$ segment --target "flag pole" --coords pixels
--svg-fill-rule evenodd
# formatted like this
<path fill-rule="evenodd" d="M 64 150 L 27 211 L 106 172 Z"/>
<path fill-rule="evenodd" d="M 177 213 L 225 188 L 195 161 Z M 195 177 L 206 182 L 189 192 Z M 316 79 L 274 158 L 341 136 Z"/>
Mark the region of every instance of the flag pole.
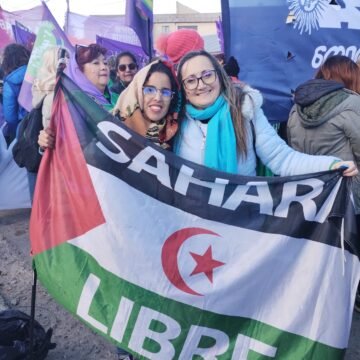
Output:
<path fill-rule="evenodd" d="M 151 26 L 151 22 L 149 18 L 147 19 L 148 35 L 148 45 L 149 59 L 151 60 L 153 56 L 152 41 L 152 37 L 151 30 L 152 32 Z"/>
<path fill-rule="evenodd" d="M 34 353 L 34 332 L 35 314 L 36 294 L 37 277 L 37 273 L 35 265 L 33 267 L 33 281 L 31 297 L 31 312 L 30 317 L 29 338 L 29 346 L 30 358 L 31 360 L 35 360 Z"/>
<path fill-rule="evenodd" d="M 69 19 L 70 5 L 69 1 L 71 0 L 66 0 L 66 5 L 67 5 L 65 17 L 65 24 L 64 28 L 65 34 L 68 34 L 68 25 Z"/>

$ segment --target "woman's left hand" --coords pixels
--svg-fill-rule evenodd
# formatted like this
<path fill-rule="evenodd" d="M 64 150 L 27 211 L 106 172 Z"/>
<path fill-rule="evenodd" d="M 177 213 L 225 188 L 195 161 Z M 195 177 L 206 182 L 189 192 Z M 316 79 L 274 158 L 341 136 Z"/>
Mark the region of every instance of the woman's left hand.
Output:
<path fill-rule="evenodd" d="M 338 169 L 342 167 L 346 168 L 343 173 L 343 176 L 346 176 L 351 177 L 357 175 L 359 172 L 357 167 L 353 161 L 338 161 L 331 167 L 331 171 L 332 170 Z"/>

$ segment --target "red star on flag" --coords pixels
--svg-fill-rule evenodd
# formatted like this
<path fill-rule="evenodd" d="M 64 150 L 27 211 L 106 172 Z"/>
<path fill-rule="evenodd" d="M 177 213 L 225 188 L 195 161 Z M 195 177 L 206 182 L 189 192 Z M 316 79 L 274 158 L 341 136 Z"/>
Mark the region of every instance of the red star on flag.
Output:
<path fill-rule="evenodd" d="M 212 249 L 210 245 L 203 255 L 196 254 L 192 252 L 190 252 L 191 255 L 197 263 L 194 269 L 190 275 L 196 275 L 194 274 L 204 273 L 208 278 L 211 283 L 213 283 L 213 270 L 218 267 L 223 266 L 225 263 L 215 260 L 212 255 Z"/>

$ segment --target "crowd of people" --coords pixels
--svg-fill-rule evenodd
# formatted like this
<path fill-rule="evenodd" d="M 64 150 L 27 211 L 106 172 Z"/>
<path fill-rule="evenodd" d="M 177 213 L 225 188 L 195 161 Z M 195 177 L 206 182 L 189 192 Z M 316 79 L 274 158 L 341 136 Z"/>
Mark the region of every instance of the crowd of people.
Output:
<path fill-rule="evenodd" d="M 249 176 L 257 176 L 257 158 L 275 174 L 282 176 L 302 174 L 344 168 L 343 176 L 353 177 L 353 190 L 356 215 L 360 220 L 360 177 L 357 170 L 360 165 L 360 127 L 357 123 L 360 119 L 360 66 L 347 57 L 339 55 L 329 57 L 319 69 L 314 78 L 300 85 L 295 91 L 294 105 L 289 114 L 288 129 L 288 142 L 282 139 L 269 123 L 262 109 L 262 94 L 239 79 L 240 66 L 232 55 L 224 65 L 204 49 L 204 41 L 195 30 L 182 29 L 160 38 L 156 45 L 159 56 L 140 69 L 135 55 L 129 52 L 120 53 L 116 56 L 114 78 L 110 80 L 110 69 L 106 58 L 107 50 L 99 45 L 77 46 L 74 54 L 67 59 L 65 72 L 90 98 L 112 114 L 120 117 L 124 124 L 150 141 L 188 160 L 225 172 Z M 22 45 L 12 44 L 6 47 L 3 54 L 2 69 L 4 74 L 2 96 L 3 132 L 8 144 L 16 138 L 16 129 L 26 111 L 17 100 L 30 54 Z M 54 147 L 56 135 L 51 126 L 51 113 L 58 62 L 64 60 L 59 46 L 45 50 L 42 66 L 33 84 L 32 91 L 34 107 L 42 106 L 43 128 L 38 137 L 39 151 L 51 151 Z M 32 195 L 36 181 L 36 174 L 29 174 L 30 191 Z M 119 357 L 130 359 L 132 355 L 119 351 Z M 356 305 L 360 309 L 359 296 Z"/>

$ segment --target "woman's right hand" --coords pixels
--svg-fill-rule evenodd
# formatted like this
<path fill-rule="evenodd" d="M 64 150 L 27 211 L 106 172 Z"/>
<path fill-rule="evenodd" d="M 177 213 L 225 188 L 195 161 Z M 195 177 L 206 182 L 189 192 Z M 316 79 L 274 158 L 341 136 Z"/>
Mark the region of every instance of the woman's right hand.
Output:
<path fill-rule="evenodd" d="M 40 148 L 44 150 L 48 148 L 53 149 L 55 145 L 55 134 L 53 130 L 48 127 L 48 128 L 45 129 L 40 131 L 38 139 L 38 143 L 40 147 Z"/>
<path fill-rule="evenodd" d="M 333 170 L 341 168 L 342 168 L 346 169 L 344 170 L 342 175 L 350 177 L 355 176 L 359 173 L 357 167 L 353 161 L 337 161 L 332 165 L 330 169 Z"/>

